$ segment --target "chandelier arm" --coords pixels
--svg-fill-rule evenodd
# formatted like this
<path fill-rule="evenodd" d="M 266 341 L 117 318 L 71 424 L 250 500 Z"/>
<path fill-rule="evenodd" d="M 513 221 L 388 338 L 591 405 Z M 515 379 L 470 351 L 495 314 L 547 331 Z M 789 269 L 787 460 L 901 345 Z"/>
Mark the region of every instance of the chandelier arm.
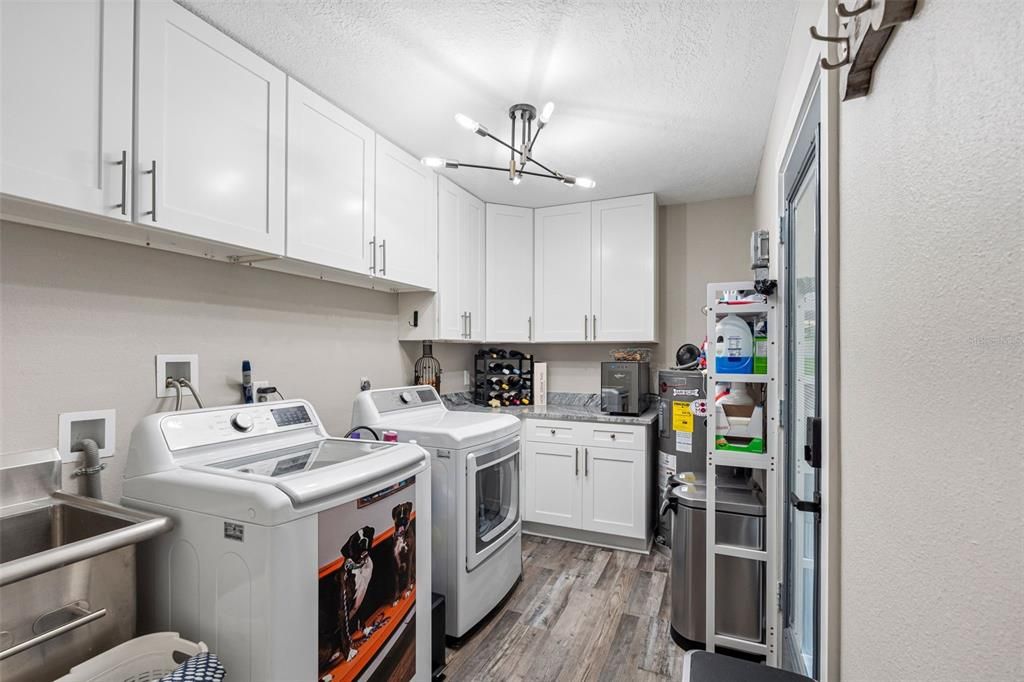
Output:
<path fill-rule="evenodd" d="M 510 145 L 487 131 L 483 135 L 497 142 L 515 154 L 521 154 L 521 151 Z M 549 168 L 532 157 L 528 157 L 530 161 L 531 161 L 554 176 L 561 178 L 561 174 Z M 508 169 L 501 169 L 507 172 Z"/>
<path fill-rule="evenodd" d="M 460 168 L 469 168 L 493 170 L 507 173 L 508 169 L 506 168 L 494 166 L 464 163 L 460 162 L 459 165 Z M 547 174 L 528 171 L 519 171 L 524 175 L 528 175 L 537 177 L 554 179 L 561 181 L 564 177 L 559 174 Z"/>

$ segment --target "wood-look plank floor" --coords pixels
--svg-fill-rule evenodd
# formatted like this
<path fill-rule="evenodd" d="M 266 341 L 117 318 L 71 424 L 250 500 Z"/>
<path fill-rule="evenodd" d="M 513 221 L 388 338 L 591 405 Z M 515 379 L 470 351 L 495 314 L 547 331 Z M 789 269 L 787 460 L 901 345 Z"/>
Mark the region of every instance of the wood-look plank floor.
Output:
<path fill-rule="evenodd" d="M 453 682 L 499 681 L 562 682 L 574 681 L 681 680 L 683 650 L 672 641 L 669 631 L 670 587 L 668 578 L 669 558 L 655 551 L 646 556 L 534 536 L 523 535 L 523 577 L 508 600 L 477 631 L 448 652 L 447 679 Z"/>

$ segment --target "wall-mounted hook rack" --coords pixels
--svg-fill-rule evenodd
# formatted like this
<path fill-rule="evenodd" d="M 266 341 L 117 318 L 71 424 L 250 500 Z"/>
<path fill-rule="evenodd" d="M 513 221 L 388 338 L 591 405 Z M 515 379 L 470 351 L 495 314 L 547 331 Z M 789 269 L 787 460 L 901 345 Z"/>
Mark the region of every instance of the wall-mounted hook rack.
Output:
<path fill-rule="evenodd" d="M 844 22 L 838 36 L 821 35 L 813 25 L 810 30 L 812 38 L 819 41 L 843 45 L 840 62 L 832 62 L 822 57 L 820 64 L 823 69 L 832 70 L 848 66 L 842 73 L 840 87 L 843 101 L 865 96 L 869 92 L 874 68 L 897 25 L 910 19 L 916 10 L 917 0 L 848 0 L 837 4 L 836 13 Z"/>

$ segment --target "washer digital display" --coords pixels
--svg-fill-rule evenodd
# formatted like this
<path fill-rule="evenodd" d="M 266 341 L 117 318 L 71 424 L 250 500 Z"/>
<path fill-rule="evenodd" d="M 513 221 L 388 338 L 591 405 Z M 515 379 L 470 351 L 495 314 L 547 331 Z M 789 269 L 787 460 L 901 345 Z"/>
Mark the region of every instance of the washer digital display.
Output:
<path fill-rule="evenodd" d="M 291 426 L 301 424 L 310 423 L 310 417 L 305 407 L 301 405 L 287 408 L 271 409 L 271 413 L 278 427 Z"/>

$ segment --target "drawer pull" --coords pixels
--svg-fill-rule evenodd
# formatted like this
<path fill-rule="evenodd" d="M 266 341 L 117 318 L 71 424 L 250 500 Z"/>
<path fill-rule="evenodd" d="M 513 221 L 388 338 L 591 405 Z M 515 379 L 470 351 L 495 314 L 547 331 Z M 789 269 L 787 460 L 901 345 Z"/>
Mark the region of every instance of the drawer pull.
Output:
<path fill-rule="evenodd" d="M 550 432 L 553 437 L 556 433 L 556 429 L 552 428 L 550 431 Z"/>

